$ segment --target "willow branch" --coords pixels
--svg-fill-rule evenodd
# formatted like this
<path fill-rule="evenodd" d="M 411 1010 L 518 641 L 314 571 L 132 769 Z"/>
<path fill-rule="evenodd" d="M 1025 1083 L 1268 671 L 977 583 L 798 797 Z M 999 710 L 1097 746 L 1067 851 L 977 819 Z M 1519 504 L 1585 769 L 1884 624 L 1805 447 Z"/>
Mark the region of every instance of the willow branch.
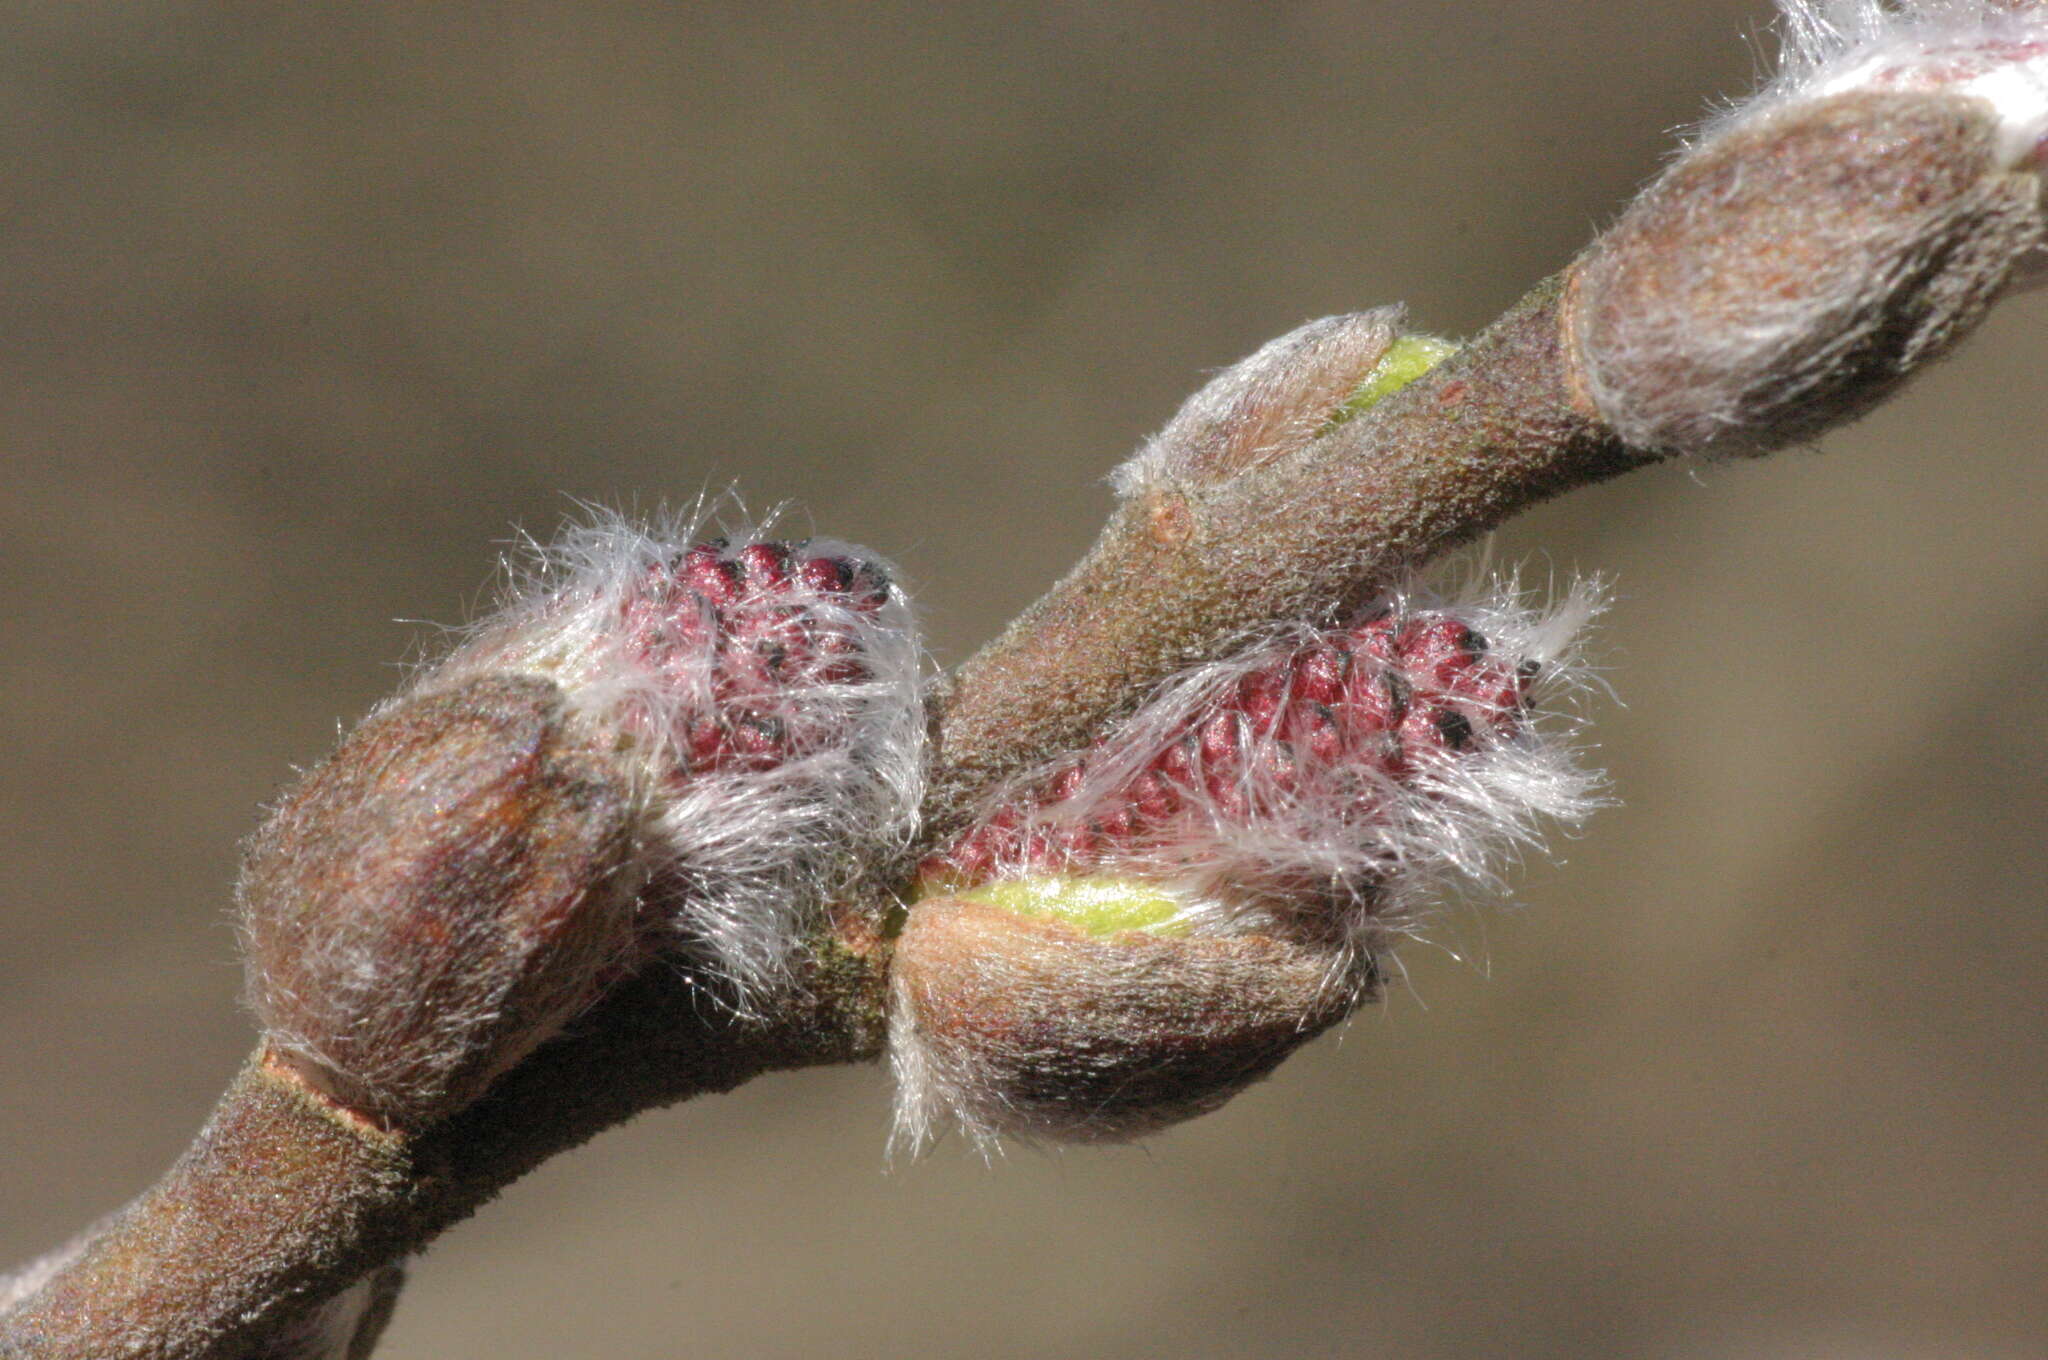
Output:
<path fill-rule="evenodd" d="M 1809 439 L 1872 408 L 1970 329 L 2041 240 L 2040 178 L 2029 171 L 1995 172 L 1999 120 L 1972 100 L 1866 92 L 1825 100 L 1720 139 L 1673 167 L 1604 238 L 1447 361 L 1338 428 L 1251 470 L 1149 479 L 1127 498 L 1085 560 L 964 668 L 942 726 L 944 812 L 967 803 L 987 784 L 1079 739 L 1165 677 L 1260 622 L 1325 613 L 1381 591 L 1414 567 L 1548 498 L 1657 461 L 1675 450 L 1755 454 Z"/>
<path fill-rule="evenodd" d="M 1124 502 L 1081 564 L 962 668 L 941 726 L 940 817 L 953 816 L 999 779 L 1079 741 L 1166 676 L 1213 655 L 1237 635 L 1262 622 L 1335 612 L 1388 586 L 1413 565 L 1489 530 L 1524 507 L 1656 460 L 1656 455 L 1629 448 L 1573 398 L 1563 347 L 1565 276 L 1543 283 L 1465 348 L 1383 402 L 1287 458 L 1209 484 L 1169 481 L 1144 487 Z"/>
<path fill-rule="evenodd" d="M 1383 590 L 1418 565 L 1543 500 L 1685 451 L 1749 455 L 1804 440 L 1868 410 L 1969 331 L 1993 301 L 2038 264 L 2043 233 L 2040 112 L 1885 71 L 1857 87 L 1779 90 L 1682 157 L 1598 242 L 1471 342 L 1406 383 L 1383 381 L 1402 341 L 1392 314 L 1337 319 L 1277 342 L 1199 396 L 1119 481 L 1125 497 L 1085 560 L 960 671 L 934 712 L 935 749 L 918 846 L 874 870 L 828 924 L 813 924 L 801 984 L 758 1013 L 710 1002 L 700 980 L 655 963 L 606 988 L 557 1038 L 470 1055 L 413 1103 L 380 1107 L 317 1077 L 303 1055 L 259 1051 L 189 1152 L 168 1175 L 0 1320 L 0 1356 L 185 1359 L 288 1355 L 326 1300 L 373 1279 L 351 1353 L 366 1353 L 396 1286 L 384 1272 L 537 1164 L 641 1110 L 736 1085 L 766 1070 L 872 1059 L 883 1045 L 889 913 L 915 860 L 1004 780 L 1087 741 L 1165 680 L 1271 621 L 1327 618 Z M 556 789 L 598 748 L 564 719 L 540 714 Z M 601 797 L 559 836 L 612 847 Z M 2048 39 L 2036 26 L 1997 51 L 2036 73 Z M 527 998 L 534 973 L 524 954 L 501 961 L 509 997 Z M 528 703 L 508 690 L 488 703 Z"/>
<path fill-rule="evenodd" d="M 834 949 L 816 962 L 803 1005 L 767 1021 L 747 1021 L 707 1003 L 698 987 L 678 972 L 658 969 L 620 988 L 569 1035 L 543 1048 L 458 1115 L 414 1137 L 383 1130 L 311 1090 L 295 1071 L 260 1052 L 245 1066 L 192 1146 L 160 1183 L 116 1218 L 19 1309 L 0 1318 L 0 1353 L 10 1357 L 259 1357 L 288 1360 L 307 1314 L 342 1289 L 412 1254 L 538 1164 L 643 1110 L 734 1087 L 771 1070 L 871 1059 L 880 1046 L 878 972 L 852 953 Z"/>

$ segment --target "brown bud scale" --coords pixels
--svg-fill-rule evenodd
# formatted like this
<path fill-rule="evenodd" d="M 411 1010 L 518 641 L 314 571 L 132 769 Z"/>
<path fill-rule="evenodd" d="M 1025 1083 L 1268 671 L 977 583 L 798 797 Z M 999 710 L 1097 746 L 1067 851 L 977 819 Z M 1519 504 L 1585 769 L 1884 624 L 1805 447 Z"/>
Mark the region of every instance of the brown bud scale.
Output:
<path fill-rule="evenodd" d="M 239 892 L 251 1000 L 274 1050 L 345 1107 L 399 1125 L 418 1125 L 462 1107 L 593 998 L 598 976 L 633 944 L 633 803 L 612 762 L 566 721 L 555 686 L 532 677 L 495 677 L 427 695 L 403 697 L 378 710 L 283 799 L 249 846 Z"/>

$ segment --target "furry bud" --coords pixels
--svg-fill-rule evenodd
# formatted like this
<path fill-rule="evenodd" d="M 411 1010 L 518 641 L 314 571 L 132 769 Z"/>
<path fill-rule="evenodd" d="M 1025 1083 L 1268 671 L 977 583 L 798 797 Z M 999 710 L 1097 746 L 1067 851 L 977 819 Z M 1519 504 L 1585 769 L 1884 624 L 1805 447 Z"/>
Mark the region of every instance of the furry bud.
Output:
<path fill-rule="evenodd" d="M 1538 681 L 1566 668 L 1568 638 L 1593 605 L 1583 592 L 1547 619 L 1516 608 L 1511 599 L 1433 610 L 1399 598 L 1341 628 L 1294 630 L 1174 681 L 1104 740 L 1003 790 L 976 824 L 927 860 L 892 969 L 892 1051 L 899 1080 L 898 1141 L 916 1146 L 950 1117 L 983 1143 L 1003 1134 L 1076 1140 L 1131 1138 L 1215 1107 L 1375 993 L 1379 957 L 1446 877 L 1484 878 L 1504 848 L 1533 842 L 1539 817 L 1577 818 L 1589 808 L 1591 782 L 1541 730 L 1530 705 Z"/>
<path fill-rule="evenodd" d="M 1756 99 L 1718 120 L 1614 225 L 1575 270 L 1568 306 L 1577 376 L 1589 404 L 1629 444 L 1655 451 L 1750 455 L 1804 439 L 1876 405 L 1921 364 L 1943 353 L 1972 328 L 2000 293 L 2039 265 L 2044 228 L 2042 176 L 2048 157 L 2048 13 L 1971 0 L 1919 0 L 1893 9 L 1865 0 L 1825 5 L 1786 0 L 1791 46 L 1783 76 Z"/>
<path fill-rule="evenodd" d="M 273 1053 L 353 1110 L 410 1127 L 453 1113 L 590 1003 L 611 980 L 659 956 L 696 974 L 716 1003 L 746 1009 L 782 985 L 828 897 L 906 840 L 920 793 L 923 730 L 917 648 L 903 600 L 878 562 L 850 547 L 723 538 L 691 544 L 606 521 L 571 535 L 495 615 L 358 728 L 282 802 L 251 844 L 240 889 L 251 998 Z"/>
<path fill-rule="evenodd" d="M 568 724 L 557 687 L 531 677 L 494 677 L 380 708 L 283 800 L 250 847 L 239 891 L 253 1002 L 272 1052 L 345 1106 L 400 1126 L 418 1126 L 464 1106 L 592 998 L 600 971 L 630 949 L 636 884 L 628 864 L 635 837 L 632 791 L 601 744 Z"/>
<path fill-rule="evenodd" d="M 1218 375 L 1186 401 L 1171 421 L 1113 476 L 1117 490 L 1127 498 L 1158 490 L 1192 490 L 1212 485 L 1291 454 L 1412 379 L 1450 352 L 1450 344 L 1432 337 L 1401 334 L 1402 308 L 1384 307 L 1372 311 L 1318 319 L 1281 336 Z"/>
<path fill-rule="evenodd" d="M 1359 996 L 1357 985 L 1332 982 L 1326 954 L 1284 939 L 1256 936 L 1209 938 L 1131 930 L 1100 936 L 1058 917 L 1025 914 L 964 896 L 929 899 L 916 905 L 893 959 L 892 1048 L 900 1089 L 916 1095 L 899 1107 L 898 1140 L 915 1147 L 932 1135 L 935 1121 L 949 1114 L 978 1137 L 1008 1133 L 1066 1141 L 1118 1140 L 1138 1137 L 1214 1109 L 1275 1067 L 1302 1043 L 1349 1014 Z"/>

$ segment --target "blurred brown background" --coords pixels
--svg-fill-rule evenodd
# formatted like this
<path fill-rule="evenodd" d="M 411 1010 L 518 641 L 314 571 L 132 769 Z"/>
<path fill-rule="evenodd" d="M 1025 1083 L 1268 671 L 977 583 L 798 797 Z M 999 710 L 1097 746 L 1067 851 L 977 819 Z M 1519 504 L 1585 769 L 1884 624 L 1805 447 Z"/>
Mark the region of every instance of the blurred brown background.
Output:
<path fill-rule="evenodd" d="M 36 1253 L 146 1184 L 182 1147 L 249 1042 L 226 908 L 238 842 L 283 779 L 390 686 L 427 620 L 463 618 L 515 524 L 546 534 L 581 499 L 646 507 L 738 481 L 758 504 L 799 497 L 822 527 L 894 554 L 920 592 L 936 652 L 955 662 L 1077 555 L 1108 505 L 1100 477 L 1209 370 L 1309 316 L 1406 297 L 1421 326 L 1467 334 L 1566 258 L 1658 164 L 1672 128 L 1751 80 L 1761 3 L 1641 2 L 918 5 L 136 4 L 11 5 L 0 18 L 0 601 L 0 1262 Z M 887 1085 L 879 1069 L 792 1075 L 644 1118 L 534 1176 L 423 1259 L 383 1354 L 391 1356 L 2023 1357 L 2048 1351 L 2048 1083 L 2043 1056 L 2048 434 L 2048 295 L 2011 301 L 1960 357 L 1818 455 L 1639 475 L 1533 513 L 1497 538 L 1501 556 L 1616 578 L 1596 736 L 1624 804 L 1522 876 L 1517 906 L 1457 913 L 1407 959 L 1416 983 L 1221 1113 L 1138 1149 L 1019 1155 L 986 1170 L 957 1146 L 884 1174 Z"/>

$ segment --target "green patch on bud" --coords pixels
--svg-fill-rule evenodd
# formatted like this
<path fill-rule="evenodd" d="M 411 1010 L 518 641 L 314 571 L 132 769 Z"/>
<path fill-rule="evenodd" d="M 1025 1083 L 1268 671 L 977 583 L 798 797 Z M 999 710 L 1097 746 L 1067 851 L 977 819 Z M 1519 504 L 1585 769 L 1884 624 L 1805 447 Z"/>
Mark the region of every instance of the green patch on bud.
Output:
<path fill-rule="evenodd" d="M 1420 377 L 1458 349 L 1454 342 L 1427 335 L 1404 335 L 1393 343 L 1333 415 L 1330 424 L 1341 423 L 1369 409 L 1387 396 Z"/>
<path fill-rule="evenodd" d="M 1056 918 L 1096 938 L 1136 930 L 1167 936 L 1186 933 L 1180 903 L 1156 885 L 1138 880 L 1108 875 L 1075 876 L 1043 875 L 991 882 L 955 895 L 1020 915 Z"/>

